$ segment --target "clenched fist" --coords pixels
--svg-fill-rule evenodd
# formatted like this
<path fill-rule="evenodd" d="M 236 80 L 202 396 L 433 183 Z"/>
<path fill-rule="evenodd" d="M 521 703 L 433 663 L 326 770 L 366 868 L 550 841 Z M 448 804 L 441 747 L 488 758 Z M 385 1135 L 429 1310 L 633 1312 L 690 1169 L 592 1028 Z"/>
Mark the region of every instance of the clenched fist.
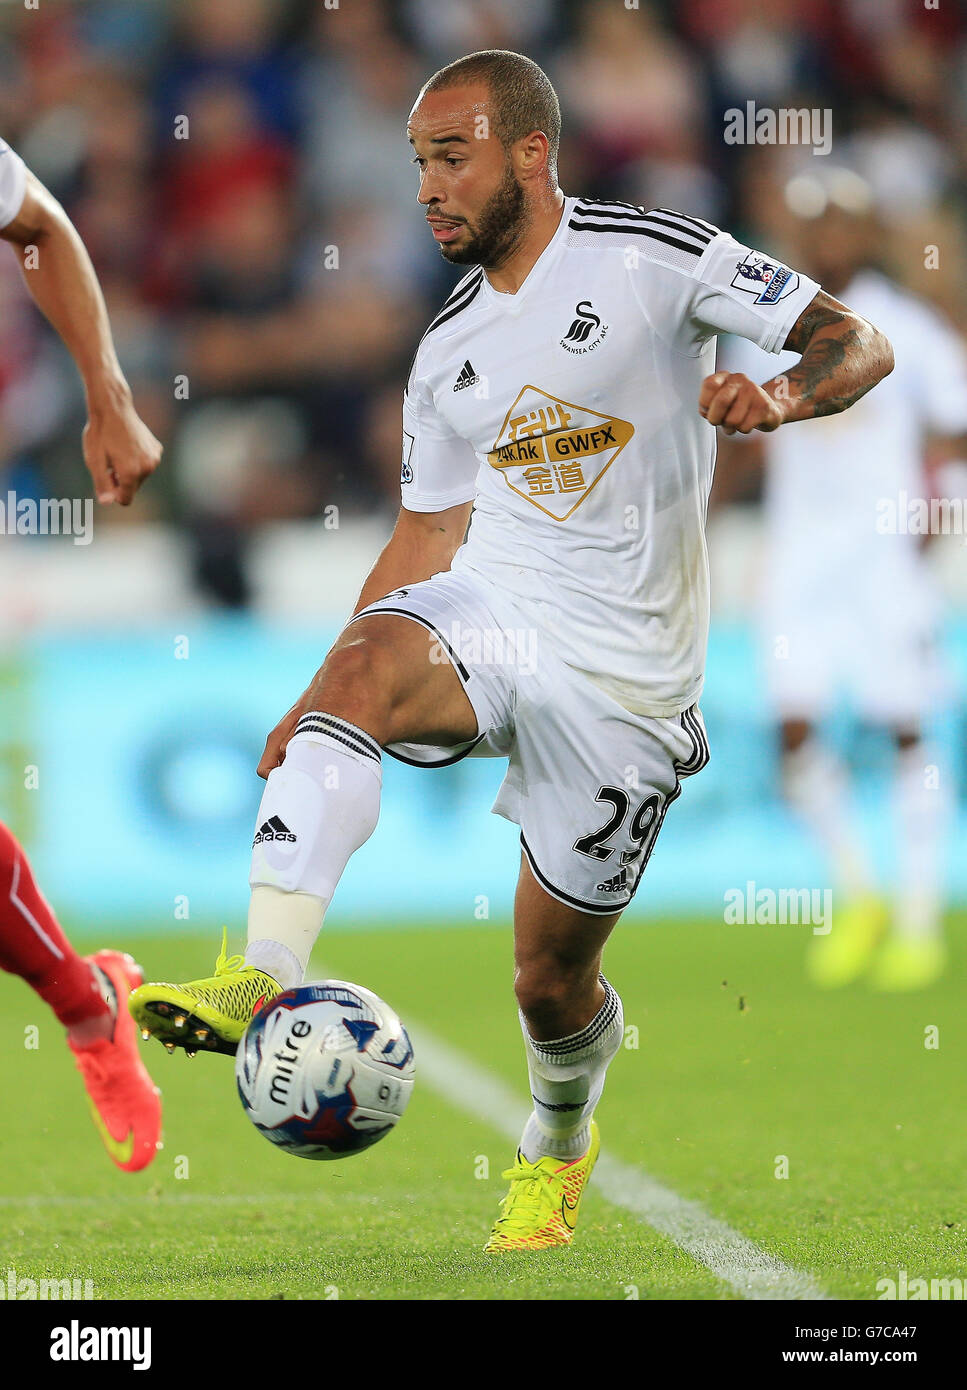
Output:
<path fill-rule="evenodd" d="M 129 505 L 141 484 L 158 467 L 162 454 L 162 446 L 137 414 L 127 390 L 104 405 L 89 402 L 89 417 L 82 436 L 84 460 L 94 482 L 98 502 L 104 504 L 118 502 L 123 506 Z"/>
<path fill-rule="evenodd" d="M 748 434 L 757 429 L 768 432 L 777 429 L 785 418 L 780 404 L 762 387 L 743 374 L 718 371 L 703 380 L 699 400 L 699 413 L 713 425 L 721 426 L 725 434 Z"/>

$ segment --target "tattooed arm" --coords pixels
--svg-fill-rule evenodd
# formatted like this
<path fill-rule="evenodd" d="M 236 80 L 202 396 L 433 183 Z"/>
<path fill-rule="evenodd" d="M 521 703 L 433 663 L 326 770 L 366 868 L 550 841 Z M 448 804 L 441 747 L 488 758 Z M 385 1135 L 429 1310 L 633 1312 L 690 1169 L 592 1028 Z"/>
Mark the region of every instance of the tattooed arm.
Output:
<path fill-rule="evenodd" d="M 700 413 L 714 425 L 720 425 L 726 434 L 773 430 L 783 423 L 834 414 L 848 408 L 893 370 L 894 358 L 890 342 L 872 324 L 820 290 L 800 316 L 785 341 L 785 349 L 802 353 L 799 363 L 760 386 L 741 373 L 716 372 L 703 381 L 699 403 Z"/>

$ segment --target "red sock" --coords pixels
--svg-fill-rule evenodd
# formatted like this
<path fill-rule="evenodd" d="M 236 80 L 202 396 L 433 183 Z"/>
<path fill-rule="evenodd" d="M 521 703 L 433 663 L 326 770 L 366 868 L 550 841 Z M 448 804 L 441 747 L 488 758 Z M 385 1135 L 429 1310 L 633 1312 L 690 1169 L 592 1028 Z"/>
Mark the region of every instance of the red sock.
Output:
<path fill-rule="evenodd" d="M 8 828 L 0 823 L 0 967 L 23 978 L 52 1009 L 60 1021 L 68 1027 L 110 1011 L 101 992 L 100 983 L 90 964 L 80 957 L 69 943 L 35 881 L 26 855 Z"/>

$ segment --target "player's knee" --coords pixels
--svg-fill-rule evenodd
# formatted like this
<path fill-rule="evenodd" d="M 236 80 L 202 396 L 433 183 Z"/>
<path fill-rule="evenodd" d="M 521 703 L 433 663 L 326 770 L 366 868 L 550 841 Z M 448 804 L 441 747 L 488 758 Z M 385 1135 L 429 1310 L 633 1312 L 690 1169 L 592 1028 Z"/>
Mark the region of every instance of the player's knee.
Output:
<path fill-rule="evenodd" d="M 552 954 L 537 956 L 519 964 L 515 976 L 515 992 L 519 1008 L 530 1026 L 541 1029 L 545 1036 L 553 1035 L 558 1027 L 563 1027 L 565 1032 L 576 1011 L 585 1010 L 588 998 L 597 988 L 597 968 L 562 959 Z"/>
<path fill-rule="evenodd" d="M 335 648 L 328 656 L 313 684 L 311 706 L 344 719 L 364 729 L 382 744 L 394 705 L 395 694 L 393 653 L 382 642 L 369 638 L 363 639 Z"/>

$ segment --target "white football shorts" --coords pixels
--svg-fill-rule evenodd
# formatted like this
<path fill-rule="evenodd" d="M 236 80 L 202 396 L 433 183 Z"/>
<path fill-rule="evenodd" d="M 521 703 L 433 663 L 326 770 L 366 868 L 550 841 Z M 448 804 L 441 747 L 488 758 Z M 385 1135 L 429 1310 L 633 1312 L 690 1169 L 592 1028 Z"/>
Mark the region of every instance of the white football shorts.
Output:
<path fill-rule="evenodd" d="M 521 844 L 534 875 L 551 897 L 590 914 L 614 914 L 631 901 L 670 804 L 681 794 L 681 779 L 702 769 L 709 759 L 707 737 L 698 705 L 670 718 L 651 718 L 633 714 L 560 659 L 526 605 L 472 574 L 446 571 L 390 594 L 363 609 L 352 621 L 377 613 L 399 615 L 421 624 L 430 634 L 431 660 L 450 661 L 464 687 L 477 718 L 477 738 L 453 748 L 411 743 L 389 745 L 385 751 L 407 763 L 430 767 L 447 766 L 466 756 L 508 757 L 508 769 L 492 810 L 521 827 Z"/>

